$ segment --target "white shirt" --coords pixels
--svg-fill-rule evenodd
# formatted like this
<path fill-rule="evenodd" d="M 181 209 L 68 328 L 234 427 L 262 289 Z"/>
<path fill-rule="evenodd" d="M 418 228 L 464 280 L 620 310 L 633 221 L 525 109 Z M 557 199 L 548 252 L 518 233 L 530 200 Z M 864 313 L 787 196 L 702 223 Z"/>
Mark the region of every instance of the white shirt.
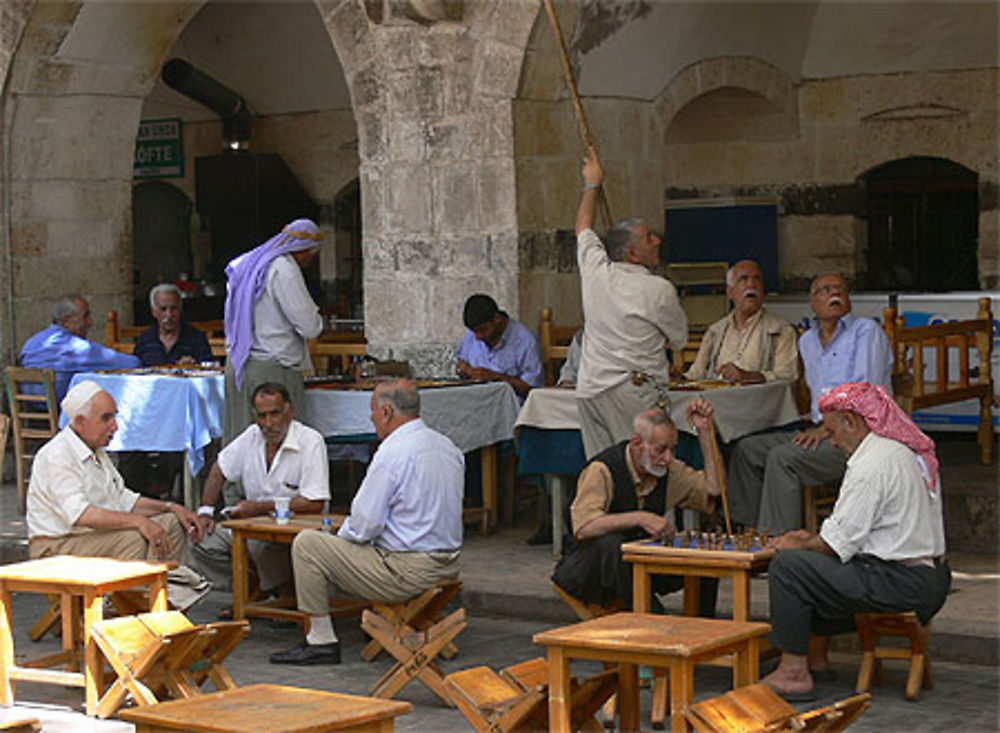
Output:
<path fill-rule="evenodd" d="M 611 261 L 598 235 L 589 228 L 578 235 L 578 263 L 581 275 L 582 298 L 586 335 L 583 341 L 581 362 L 576 388 L 577 397 L 592 397 L 625 381 L 634 370 L 658 377 L 665 385 L 669 380 L 665 346 L 667 342 L 675 349 L 683 348 L 687 339 L 687 318 L 681 307 L 673 284 L 638 264 Z"/>
<path fill-rule="evenodd" d="M 414 551 L 418 552 L 457 551 L 462 545 L 462 509 L 464 489 L 464 457 L 460 450 L 445 436 L 429 428 L 419 418 L 403 424 L 386 437 L 377 450 L 351 506 L 350 514 L 339 531 L 340 536 L 358 543 L 369 542 L 393 552 Z"/>
<path fill-rule="evenodd" d="M 218 457 L 218 465 L 224 476 L 231 481 L 242 481 L 247 499 L 251 501 L 272 500 L 277 497 L 301 497 L 311 500 L 330 500 L 327 452 L 324 439 L 319 432 L 293 419 L 288 431 L 269 468 L 266 463 L 266 439 L 257 424 L 249 427 L 222 450 Z"/>
<path fill-rule="evenodd" d="M 250 353 L 251 358 L 276 361 L 283 366 L 300 370 L 310 368 L 311 364 L 306 339 L 317 337 L 322 330 L 323 322 L 317 306 L 308 293 L 300 267 L 290 255 L 282 255 L 273 261 L 267 271 L 265 292 L 254 307 L 254 338 Z"/>
<path fill-rule="evenodd" d="M 40 449 L 33 461 L 27 496 L 27 521 L 29 538 L 40 537 L 56 537 L 94 531 L 90 528 L 73 526 L 89 505 L 121 512 L 130 512 L 140 495 L 126 488 L 122 478 L 103 448 L 93 452 L 68 425 Z"/>
<path fill-rule="evenodd" d="M 820 534 L 844 563 L 857 554 L 874 555 L 886 561 L 938 557 L 945 553 L 945 544 L 940 489 L 932 496 L 927 487 L 917 454 L 901 443 L 870 432 L 847 460 L 847 468 L 832 515 L 823 523 Z"/>

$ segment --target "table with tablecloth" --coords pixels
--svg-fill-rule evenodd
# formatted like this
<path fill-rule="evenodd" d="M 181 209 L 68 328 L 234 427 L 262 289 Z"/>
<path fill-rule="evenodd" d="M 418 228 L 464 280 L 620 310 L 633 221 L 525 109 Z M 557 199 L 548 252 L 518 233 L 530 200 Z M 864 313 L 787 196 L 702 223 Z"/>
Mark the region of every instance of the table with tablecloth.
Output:
<path fill-rule="evenodd" d="M 561 555 L 564 526 L 561 508 L 567 494 L 567 483 L 586 463 L 580 431 L 575 392 L 572 388 L 549 387 L 532 389 L 518 415 L 515 427 L 520 475 L 537 474 L 545 476 L 552 493 L 554 554 Z M 706 399 L 714 408 L 717 433 L 724 442 L 730 442 L 746 435 L 797 421 L 800 417 L 790 381 L 777 380 L 760 384 L 698 390 L 682 388 L 669 390 L 671 416 L 681 432 L 694 436 L 694 430 L 687 421 L 686 410 L 691 401 L 698 397 Z M 694 460 L 687 460 L 690 456 L 679 456 L 687 462 L 697 463 L 699 456 L 693 456 Z"/>

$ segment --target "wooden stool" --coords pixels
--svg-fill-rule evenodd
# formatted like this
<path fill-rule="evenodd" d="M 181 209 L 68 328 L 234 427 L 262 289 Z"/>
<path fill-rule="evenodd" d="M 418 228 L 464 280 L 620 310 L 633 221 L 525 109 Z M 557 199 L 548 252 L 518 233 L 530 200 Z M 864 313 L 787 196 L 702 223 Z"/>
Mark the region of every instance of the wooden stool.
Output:
<path fill-rule="evenodd" d="M 812 711 L 801 714 L 763 682 L 736 689 L 723 695 L 702 701 L 689 707 L 684 717 L 698 733 L 730 733 L 734 731 L 766 731 L 770 733 L 781 733 L 787 731 L 821 731 L 828 733 L 844 730 L 858 718 L 870 705 L 870 694 L 858 695 Z"/>
<path fill-rule="evenodd" d="M 180 611 L 163 611 L 123 617 L 95 623 L 91 630 L 94 640 L 119 677 L 98 704 L 97 715 L 103 719 L 111 715 L 123 704 L 127 693 L 131 693 L 137 705 L 154 705 L 166 690 L 175 698 L 188 698 L 201 694 L 201 684 L 209 677 L 218 690 L 235 689 L 235 684 L 222 662 L 249 633 L 249 621 L 221 622 L 205 625 L 195 625 Z"/>
<path fill-rule="evenodd" d="M 476 667 L 451 674 L 446 679 L 453 700 L 469 721 L 481 733 L 504 733 L 517 730 L 546 730 L 548 726 L 548 666 L 545 658 L 537 658 L 502 670 L 499 674 L 484 666 Z M 617 670 L 611 669 L 580 682 L 571 678 L 571 726 L 573 730 L 601 731 L 602 727 L 594 717 L 595 713 L 615 690 L 617 683 Z"/>
<path fill-rule="evenodd" d="M 881 659 L 893 658 L 910 660 L 909 674 L 906 689 L 906 699 L 913 701 L 918 700 L 921 688 L 934 689 L 929 652 L 931 624 L 921 625 L 915 612 L 900 613 L 868 613 L 856 614 L 855 618 L 862 648 L 863 656 L 856 687 L 857 692 L 869 692 L 873 682 L 879 685 L 881 678 Z M 909 639 L 909 648 L 885 647 L 876 646 L 879 636 L 901 637 Z"/>
<path fill-rule="evenodd" d="M 418 678 L 450 708 L 454 705 L 436 658 L 444 652 L 458 653 L 453 641 L 467 626 L 465 610 L 461 607 L 439 621 L 434 618 L 443 613 L 444 603 L 435 602 L 439 597 L 449 594 L 452 598 L 462 586 L 456 581 L 437 586 L 408 601 L 396 604 L 377 603 L 374 610 L 365 610 L 362 614 L 362 629 L 373 638 L 363 651 L 371 660 L 383 649 L 397 660 L 391 669 L 372 686 L 371 694 L 378 698 L 392 698 L 414 678 Z"/>
<path fill-rule="evenodd" d="M 372 610 L 392 625 L 394 629 L 394 636 L 402 637 L 417 631 L 426 631 L 443 618 L 446 607 L 462 591 L 462 582 L 457 580 L 442 583 L 405 602 L 396 604 L 377 602 L 372 602 Z M 373 661 L 383 650 L 382 645 L 374 638 L 364 646 L 361 654 L 366 661 Z M 445 659 L 451 659 L 459 653 L 455 643 L 449 643 L 442 650 L 439 656 Z"/>
<path fill-rule="evenodd" d="M 0 731 L 7 733 L 37 733 L 43 730 L 40 721 L 36 718 L 27 718 L 8 721 L 0 722 Z"/>

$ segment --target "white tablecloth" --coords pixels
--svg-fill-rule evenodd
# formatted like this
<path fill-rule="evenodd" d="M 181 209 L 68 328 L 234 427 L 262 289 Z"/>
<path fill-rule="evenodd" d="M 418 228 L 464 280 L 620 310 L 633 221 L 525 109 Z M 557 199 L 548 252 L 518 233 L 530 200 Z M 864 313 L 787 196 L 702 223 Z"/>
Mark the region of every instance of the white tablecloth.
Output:
<path fill-rule="evenodd" d="M 688 423 L 686 415 L 687 406 L 695 397 L 703 397 L 714 406 L 717 431 L 723 441 L 728 442 L 752 433 L 793 422 L 799 418 L 790 382 L 782 380 L 756 385 L 738 386 L 697 391 L 673 390 L 669 391 L 671 416 L 679 429 L 693 434 L 693 430 Z M 553 387 L 532 389 L 517 417 L 516 427 L 528 426 L 545 429 L 579 429 L 579 421 L 574 390 Z"/>
<path fill-rule="evenodd" d="M 118 413 L 117 418 L 118 430 L 106 450 L 113 451 L 186 451 L 192 474 L 197 474 L 204 464 L 204 448 L 211 440 L 222 436 L 224 393 L 224 379 L 223 375 L 187 377 L 152 374 L 121 374 L 77 373 L 70 382 L 70 389 L 82 380 L 93 380 L 110 393 L 117 403 Z M 60 421 L 65 425 L 66 419 L 64 414 Z"/>
<path fill-rule="evenodd" d="M 490 383 L 420 389 L 421 415 L 427 425 L 450 438 L 462 451 L 466 452 L 512 438 L 519 405 L 513 389 L 507 383 Z M 306 389 L 302 419 L 327 437 L 343 437 L 374 434 L 375 430 L 370 420 L 371 391 L 320 389 Z"/>

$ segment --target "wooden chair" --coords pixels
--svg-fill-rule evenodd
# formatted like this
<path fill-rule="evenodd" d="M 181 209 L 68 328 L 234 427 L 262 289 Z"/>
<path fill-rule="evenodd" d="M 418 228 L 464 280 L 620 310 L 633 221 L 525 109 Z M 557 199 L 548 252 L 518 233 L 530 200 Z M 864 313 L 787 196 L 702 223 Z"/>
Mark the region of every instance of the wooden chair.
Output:
<path fill-rule="evenodd" d="M 798 731 L 811 731 L 829 733 L 844 730 L 856 720 L 870 705 L 870 694 L 862 694 L 801 714 L 763 682 L 734 690 L 717 697 L 704 700 L 689 707 L 684 717 L 698 733 L 771 733 Z"/>
<path fill-rule="evenodd" d="M 568 358 L 570 343 L 573 337 L 580 327 L 579 325 L 555 325 L 552 320 L 553 316 L 551 307 L 544 307 L 541 311 L 539 323 L 539 337 L 547 386 L 556 385 L 561 364 Z"/>
<path fill-rule="evenodd" d="M 12 367 L 5 368 L 5 382 L 13 426 L 18 497 L 18 509 L 21 514 L 26 513 L 26 497 L 32 461 L 38 448 L 57 434 L 59 430 L 59 408 L 56 400 L 54 387 L 55 375 L 53 370 Z"/>
<path fill-rule="evenodd" d="M 450 674 L 446 679 L 453 701 L 479 733 L 546 730 L 548 726 L 548 674 L 547 663 L 542 657 L 504 669 L 499 675 L 488 667 L 480 666 Z M 603 731 L 602 725 L 593 716 L 614 692 L 617 685 L 617 670 L 610 669 L 581 681 L 571 678 L 571 726 L 572 730 Z"/>
<path fill-rule="evenodd" d="M 458 653 L 453 641 L 467 626 L 465 610 L 460 608 L 440 619 L 448 602 L 461 588 L 461 584 L 456 581 L 436 586 L 403 603 L 377 603 L 373 610 L 363 610 L 361 627 L 372 639 L 362 652 L 366 659 L 374 659 L 380 651 L 385 650 L 397 661 L 372 687 L 371 696 L 391 699 L 414 678 L 418 679 L 450 707 L 454 706 L 441 669 L 437 662 L 437 657 Z"/>
<path fill-rule="evenodd" d="M 131 326 L 121 325 L 117 310 L 112 310 L 107 313 L 106 322 L 106 345 L 110 348 L 129 354 L 134 352 L 136 338 L 149 328 L 148 326 Z M 190 321 L 190 325 L 201 330 L 205 333 L 212 351 L 213 357 L 221 359 L 226 357 L 224 325 L 224 320 Z"/>
<path fill-rule="evenodd" d="M 878 684 L 881 680 L 881 660 L 889 658 L 910 659 L 910 664 L 906 692 L 907 700 L 918 701 L 921 688 L 933 690 L 933 681 L 929 651 L 931 624 L 921 625 L 915 612 L 900 613 L 863 613 L 855 616 L 863 654 L 856 687 L 857 693 L 869 692 L 873 683 Z M 878 637 L 905 637 L 909 643 L 909 648 L 877 646 Z"/>
<path fill-rule="evenodd" d="M 695 360 L 705 332 L 710 325 L 726 315 L 729 310 L 729 301 L 726 292 L 726 277 L 729 266 L 728 262 L 714 261 L 710 262 L 686 262 L 672 263 L 667 266 L 667 276 L 676 287 L 680 303 L 688 319 L 689 332 L 686 344 L 681 348 L 671 348 L 673 366 L 678 371 L 685 372 Z"/>
<path fill-rule="evenodd" d="M 832 484 L 819 484 L 803 486 L 803 511 L 804 519 L 803 524 L 804 528 L 812 532 L 818 532 L 823 520 L 831 514 L 839 493 L 839 486 Z"/>
<path fill-rule="evenodd" d="M 96 714 L 102 718 L 110 717 L 122 705 L 127 694 L 131 694 L 137 705 L 153 705 L 167 693 L 175 698 L 189 698 L 201 693 L 201 684 L 209 678 L 219 691 L 237 687 L 222 662 L 249 633 L 249 621 L 242 621 L 195 625 L 180 611 L 163 611 L 123 617 L 95 623 L 91 630 L 93 638 L 118 677 L 99 702 Z"/>
<path fill-rule="evenodd" d="M 907 328 L 904 318 L 893 308 L 885 308 L 883 325 L 891 344 L 893 356 L 894 387 L 900 388 L 895 397 L 908 413 L 924 408 L 972 399 L 980 400 L 980 421 L 978 435 L 981 451 L 981 462 L 985 465 L 991 464 L 994 436 L 991 407 L 994 399 L 991 365 L 993 338 L 993 317 L 990 298 L 980 298 L 976 319 Z M 925 380 L 925 353 L 931 351 L 931 362 L 936 365 L 936 377 L 932 383 Z M 972 379 L 969 354 L 974 350 L 979 353 L 979 376 Z M 957 377 L 950 371 L 953 356 L 957 359 L 958 369 Z"/>

